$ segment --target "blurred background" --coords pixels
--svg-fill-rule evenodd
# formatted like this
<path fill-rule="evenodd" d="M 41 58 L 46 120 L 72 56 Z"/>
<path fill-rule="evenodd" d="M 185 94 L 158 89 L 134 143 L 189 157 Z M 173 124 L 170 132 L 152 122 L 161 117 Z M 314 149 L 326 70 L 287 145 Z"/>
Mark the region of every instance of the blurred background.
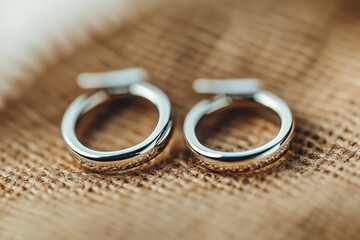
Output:
<path fill-rule="evenodd" d="M 87 43 L 94 36 L 102 35 L 110 33 L 113 29 L 132 17 L 136 14 L 140 14 L 145 11 L 149 11 L 151 7 L 157 4 L 158 0 L 141 3 L 139 1 L 117 0 L 108 0 L 104 1 L 94 0 L 82 0 L 74 2 L 65 2 L 38 0 L 26 1 L 14 1 L 0 0 L 0 31 L 1 36 L 0 41 L 0 63 L 1 69 L 0 74 L 2 81 L 0 81 L 0 104 L 3 105 L 5 94 L 9 97 L 15 95 L 16 87 L 20 88 L 19 81 L 25 81 L 24 85 L 33 78 L 33 74 L 43 71 L 48 65 L 69 54 L 78 47 Z M 28 74 L 30 70 L 32 74 Z"/>

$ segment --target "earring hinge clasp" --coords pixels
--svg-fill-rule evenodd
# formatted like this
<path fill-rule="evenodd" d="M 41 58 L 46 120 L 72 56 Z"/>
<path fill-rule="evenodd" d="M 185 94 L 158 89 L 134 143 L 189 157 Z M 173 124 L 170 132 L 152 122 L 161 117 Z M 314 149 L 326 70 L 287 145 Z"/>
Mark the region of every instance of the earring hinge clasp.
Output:
<path fill-rule="evenodd" d="M 219 94 L 230 95 L 245 96 L 253 94 L 261 90 L 261 85 L 259 80 L 247 78 L 241 79 L 227 79 L 223 80 L 211 79 L 198 79 L 193 83 L 193 87 L 196 92 L 202 94 Z"/>
<path fill-rule="evenodd" d="M 117 89 L 126 88 L 135 83 L 144 82 L 149 78 L 147 73 L 144 69 L 140 68 L 130 68 L 128 69 L 103 72 L 89 73 L 81 73 L 77 78 L 77 82 L 80 87 L 84 89 L 111 89 L 115 88 Z"/>

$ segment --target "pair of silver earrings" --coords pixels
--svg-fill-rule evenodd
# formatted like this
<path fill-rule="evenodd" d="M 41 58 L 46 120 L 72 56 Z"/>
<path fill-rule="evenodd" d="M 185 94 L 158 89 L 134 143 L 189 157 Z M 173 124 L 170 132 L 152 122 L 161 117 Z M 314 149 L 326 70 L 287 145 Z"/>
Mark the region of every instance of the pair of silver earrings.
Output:
<path fill-rule="evenodd" d="M 163 151 L 169 142 L 174 124 L 172 117 L 171 104 L 166 94 L 156 86 L 146 82 L 147 74 L 143 69 L 136 68 L 100 73 L 89 73 L 79 74 L 78 83 L 83 89 L 99 89 L 93 93 L 81 95 L 71 103 L 64 115 L 61 128 L 64 139 L 70 149 L 75 160 L 87 169 L 98 172 L 113 172 L 130 170 L 143 164 L 154 158 Z M 210 80 L 202 79 L 194 82 L 193 89 L 199 93 L 213 93 L 219 95 L 212 99 L 199 102 L 190 110 L 185 119 L 183 130 L 185 141 L 193 157 L 201 164 L 210 169 L 218 171 L 235 171 L 240 173 L 261 170 L 275 164 L 284 156 L 287 151 L 294 132 L 294 121 L 291 111 L 286 103 L 274 94 L 260 89 L 259 82 L 253 79 Z M 146 139 L 138 144 L 129 148 L 115 151 L 97 151 L 84 146 L 77 137 L 75 130 L 78 119 L 92 109 L 115 96 L 123 94 L 128 94 L 141 97 L 146 99 L 156 106 L 159 116 L 156 127 Z M 211 149 L 201 144 L 196 135 L 195 128 L 202 117 L 213 112 L 228 106 L 235 101 L 248 101 L 255 102 L 273 110 L 279 116 L 281 123 L 280 130 L 272 140 L 261 146 L 248 150 L 236 152 L 224 152 Z"/>

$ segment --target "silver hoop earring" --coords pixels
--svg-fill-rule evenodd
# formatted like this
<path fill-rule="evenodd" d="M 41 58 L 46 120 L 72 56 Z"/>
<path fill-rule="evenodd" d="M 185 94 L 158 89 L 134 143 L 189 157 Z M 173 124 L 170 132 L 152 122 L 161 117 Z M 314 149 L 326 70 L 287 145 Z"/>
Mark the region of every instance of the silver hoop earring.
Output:
<path fill-rule="evenodd" d="M 284 101 L 275 95 L 269 92 L 261 90 L 259 82 L 255 79 L 210 80 L 200 79 L 194 82 L 194 90 L 199 93 L 215 93 L 219 95 L 209 100 L 205 100 L 198 103 L 190 110 L 186 117 L 184 124 L 184 135 L 187 145 L 190 149 L 193 157 L 204 166 L 215 171 L 235 171 L 240 173 L 251 172 L 263 169 L 276 163 L 287 151 L 293 136 L 295 123 L 290 109 Z M 243 151 L 235 152 L 224 152 L 211 149 L 201 144 L 196 135 L 195 128 L 202 117 L 220 109 L 230 105 L 233 101 L 243 101 L 241 100 L 253 101 L 273 110 L 279 116 L 281 123 L 280 130 L 272 140 L 262 146 Z"/>
<path fill-rule="evenodd" d="M 88 73 L 80 74 L 78 78 L 78 84 L 85 89 L 99 89 L 95 93 L 82 95 L 72 102 L 64 114 L 61 128 L 63 137 L 71 152 L 75 160 L 87 169 L 98 172 L 112 172 L 129 170 L 146 162 L 158 155 L 164 149 L 168 142 L 172 132 L 173 124 L 170 101 L 163 91 L 151 84 L 145 82 L 147 75 L 145 71 L 139 68 L 101 73 Z M 152 133 L 143 141 L 136 145 L 129 148 L 115 151 L 99 151 L 91 149 L 83 145 L 76 136 L 75 129 L 78 119 L 87 112 L 102 103 L 108 100 L 113 96 L 127 94 L 141 97 L 146 99 L 156 106 L 159 114 L 159 118 L 156 126 Z"/>

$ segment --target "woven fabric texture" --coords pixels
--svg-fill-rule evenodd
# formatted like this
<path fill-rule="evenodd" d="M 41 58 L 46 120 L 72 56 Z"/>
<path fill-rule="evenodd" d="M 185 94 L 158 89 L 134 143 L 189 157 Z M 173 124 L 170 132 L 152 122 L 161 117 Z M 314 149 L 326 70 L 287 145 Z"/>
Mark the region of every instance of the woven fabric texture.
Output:
<path fill-rule="evenodd" d="M 357 239 L 360 233 L 360 45 L 360 5 L 357 0 L 297 0 L 211 1 L 172 1 L 126 23 L 107 37 L 99 37 L 73 55 L 58 62 L 40 76 L 19 100 L 8 103 L 0 114 L 0 239 L 113 238 L 132 239 Z M 76 75 L 82 72 L 102 71 L 125 68 L 135 66 L 143 67 L 149 71 L 152 83 L 164 90 L 172 101 L 177 123 L 173 144 L 166 159 L 153 167 L 136 172 L 109 176 L 85 172 L 70 156 L 60 132 L 61 119 L 66 107 L 83 91 L 75 85 Z M 196 94 L 191 87 L 193 80 L 201 77 L 216 78 L 253 77 L 261 79 L 266 89 L 275 93 L 285 100 L 292 109 L 296 119 L 296 131 L 286 163 L 268 173 L 251 176 L 225 175 L 202 169 L 190 158 L 182 138 L 182 123 L 187 112 L 197 101 L 209 97 Z M 87 144 L 98 149 L 115 149 L 133 145 L 150 133 L 156 121 L 156 111 L 147 104 L 129 101 L 124 104 L 119 103 L 87 134 Z M 213 148 L 231 151 L 253 147 L 269 140 L 277 132 L 277 125 L 252 113 L 244 115 L 228 112 L 224 117 L 205 132 L 205 143 Z"/>

